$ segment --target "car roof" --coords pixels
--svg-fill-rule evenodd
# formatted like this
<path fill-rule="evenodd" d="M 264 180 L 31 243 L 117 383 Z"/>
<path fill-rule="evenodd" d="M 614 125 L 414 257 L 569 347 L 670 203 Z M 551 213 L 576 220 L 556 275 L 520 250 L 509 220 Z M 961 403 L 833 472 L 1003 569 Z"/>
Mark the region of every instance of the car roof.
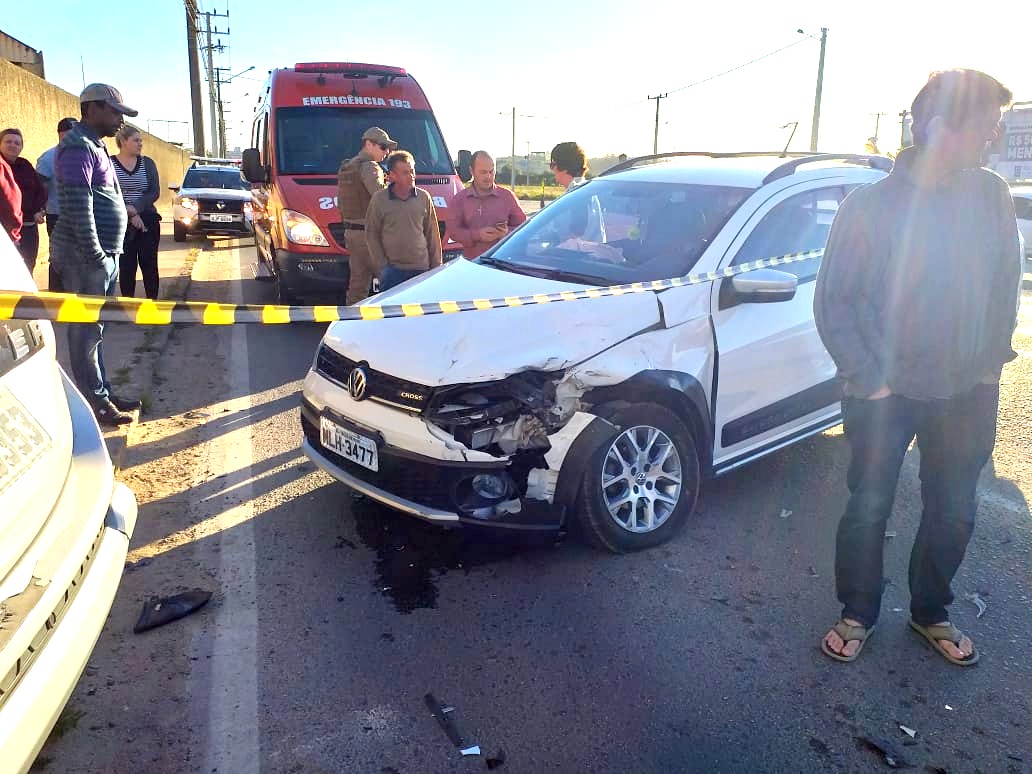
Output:
<path fill-rule="evenodd" d="M 240 168 L 235 166 L 207 165 L 209 164 L 198 164 L 188 169 L 187 172 L 194 171 L 204 172 L 215 171 L 226 171 L 240 174 L 241 172 Z"/>
<path fill-rule="evenodd" d="M 838 173 L 848 174 L 855 173 L 861 179 L 870 181 L 872 168 L 888 171 L 892 162 L 887 157 L 869 156 L 854 154 L 784 154 L 777 152 L 735 153 L 691 153 L 665 154 L 629 160 L 604 172 L 602 176 L 616 175 L 622 180 L 699 184 L 751 188 L 758 188 L 771 180 L 812 171 L 833 169 Z"/>

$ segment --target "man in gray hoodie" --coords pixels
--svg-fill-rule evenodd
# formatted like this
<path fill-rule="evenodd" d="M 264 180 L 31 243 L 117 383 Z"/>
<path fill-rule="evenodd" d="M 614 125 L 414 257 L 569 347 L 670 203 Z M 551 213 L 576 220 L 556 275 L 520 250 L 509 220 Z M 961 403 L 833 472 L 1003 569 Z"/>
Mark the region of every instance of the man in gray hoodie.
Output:
<path fill-rule="evenodd" d="M 884 536 L 904 455 L 915 437 L 919 446 L 923 509 L 909 564 L 910 626 L 949 662 L 966 667 L 977 662 L 978 653 L 970 639 L 949 622 L 952 580 L 964 556 L 974 526 L 976 482 L 994 447 L 1001 367 L 1016 356 L 1011 347 L 1021 283 L 1019 237 L 1008 184 L 980 164 L 987 143 L 998 137 L 1001 112 L 1012 100 L 1011 92 L 990 76 L 970 69 L 934 72 L 912 105 L 914 146 L 901 151 L 889 176 L 848 196 L 837 213 L 818 277 L 814 310 L 818 332 L 837 365 L 844 393 L 843 418 L 852 456 L 846 480 L 851 494 L 836 535 L 836 585 L 843 616 L 821 642 L 822 651 L 839 662 L 856 659 L 878 618 L 882 593 Z"/>

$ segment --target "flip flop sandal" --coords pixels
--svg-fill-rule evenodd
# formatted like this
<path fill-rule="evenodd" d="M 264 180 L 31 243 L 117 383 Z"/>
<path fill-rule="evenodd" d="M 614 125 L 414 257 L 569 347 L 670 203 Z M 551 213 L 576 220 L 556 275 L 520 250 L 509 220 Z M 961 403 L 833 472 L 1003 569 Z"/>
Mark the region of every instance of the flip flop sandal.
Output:
<path fill-rule="evenodd" d="M 972 652 L 967 658 L 961 659 L 956 658 L 944 649 L 939 640 L 949 641 L 959 648 L 963 633 L 951 623 L 923 626 L 910 619 L 909 624 L 912 629 L 926 639 L 931 646 L 950 663 L 960 666 L 971 666 L 977 663 L 980 657 L 976 648 Z"/>
<path fill-rule="evenodd" d="M 833 629 L 845 643 L 855 640 L 861 642 L 856 651 L 850 657 L 836 652 L 829 647 L 823 638 L 820 643 L 821 649 L 824 654 L 837 661 L 844 662 L 852 662 L 860 655 L 867 640 L 874 631 L 874 627 L 853 626 L 840 619 L 834 626 Z"/>

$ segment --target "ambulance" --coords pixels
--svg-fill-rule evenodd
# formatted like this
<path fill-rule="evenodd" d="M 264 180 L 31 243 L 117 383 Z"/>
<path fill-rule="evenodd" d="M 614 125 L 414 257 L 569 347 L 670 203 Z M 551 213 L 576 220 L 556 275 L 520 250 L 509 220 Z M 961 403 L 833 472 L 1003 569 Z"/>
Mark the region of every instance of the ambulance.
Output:
<path fill-rule="evenodd" d="M 256 105 L 252 131 L 252 147 L 243 151 L 243 173 L 254 189 L 254 226 L 257 254 L 256 277 L 274 279 L 281 304 L 319 301 L 335 303 L 343 298 L 349 276 L 346 234 L 337 205 L 337 173 L 341 163 L 361 150 L 363 131 L 374 125 L 382 128 L 416 159 L 416 185 L 429 191 L 437 209 L 443 239 L 450 212 L 447 204 L 468 177 L 469 151 L 459 152 L 459 176 L 427 97 L 415 79 L 402 68 L 362 63 L 319 62 L 272 70 Z M 445 243 L 445 261 L 461 255 L 461 244 Z"/>

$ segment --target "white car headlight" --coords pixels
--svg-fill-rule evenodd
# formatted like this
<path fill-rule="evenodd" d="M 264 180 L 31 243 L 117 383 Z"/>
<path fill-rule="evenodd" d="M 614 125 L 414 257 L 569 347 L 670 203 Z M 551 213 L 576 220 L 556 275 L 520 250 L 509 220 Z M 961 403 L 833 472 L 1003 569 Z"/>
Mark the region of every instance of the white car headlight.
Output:
<path fill-rule="evenodd" d="M 179 201 L 179 205 L 186 209 L 195 211 L 199 209 L 199 205 L 197 201 L 189 197 L 183 196 Z"/>
<path fill-rule="evenodd" d="M 319 246 L 330 246 L 318 225 L 308 216 L 292 210 L 286 209 L 282 213 L 282 221 L 284 230 L 289 241 L 296 244 Z"/>

